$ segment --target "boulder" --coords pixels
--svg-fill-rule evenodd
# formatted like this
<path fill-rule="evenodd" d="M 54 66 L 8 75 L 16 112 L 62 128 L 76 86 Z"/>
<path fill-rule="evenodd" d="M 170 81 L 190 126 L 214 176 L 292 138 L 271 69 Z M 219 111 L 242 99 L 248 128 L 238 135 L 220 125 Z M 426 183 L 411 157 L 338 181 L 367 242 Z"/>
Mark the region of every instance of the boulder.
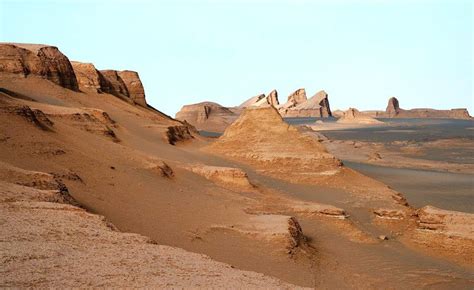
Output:
<path fill-rule="evenodd" d="M 61 53 L 57 47 L 44 45 L 34 44 L 0 43 L 0 72 L 4 72 L 20 74 L 26 77 L 30 75 L 36 75 L 48 79 L 56 84 L 71 90 L 78 91 L 79 87 L 77 81 L 73 68 L 69 60 L 65 55 Z"/>
<path fill-rule="evenodd" d="M 118 74 L 123 81 L 128 92 L 128 96 L 134 103 L 147 108 L 147 104 L 145 98 L 145 93 L 143 85 L 141 81 L 137 72 L 133 71 L 126 70 L 118 72 Z"/>

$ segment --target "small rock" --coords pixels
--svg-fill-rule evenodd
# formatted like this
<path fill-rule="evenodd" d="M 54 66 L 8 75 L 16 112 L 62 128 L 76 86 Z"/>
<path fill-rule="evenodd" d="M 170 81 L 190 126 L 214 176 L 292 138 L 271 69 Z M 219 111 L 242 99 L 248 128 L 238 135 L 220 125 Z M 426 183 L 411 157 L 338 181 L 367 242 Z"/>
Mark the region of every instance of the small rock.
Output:
<path fill-rule="evenodd" d="M 388 237 L 384 235 L 380 235 L 377 237 L 381 240 L 388 240 Z"/>

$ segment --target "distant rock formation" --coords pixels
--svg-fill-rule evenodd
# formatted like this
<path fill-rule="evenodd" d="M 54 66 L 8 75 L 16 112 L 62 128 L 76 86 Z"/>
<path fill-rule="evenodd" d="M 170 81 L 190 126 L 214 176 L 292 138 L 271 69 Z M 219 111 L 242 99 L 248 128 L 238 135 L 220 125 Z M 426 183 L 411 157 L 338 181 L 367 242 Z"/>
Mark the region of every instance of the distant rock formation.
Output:
<path fill-rule="evenodd" d="M 336 110 L 332 112 L 332 116 L 336 118 L 340 118 L 340 117 L 344 116 L 344 111 L 342 110 Z M 365 115 L 365 112 L 364 113 Z"/>
<path fill-rule="evenodd" d="M 206 102 L 183 106 L 181 110 L 176 114 L 176 118 L 180 120 L 186 120 L 200 130 L 215 132 L 222 132 L 247 108 L 272 107 L 276 108 L 282 117 L 331 117 L 332 115 L 329 104 L 328 95 L 324 90 L 317 93 L 308 100 L 306 96 L 306 92 L 304 88 L 300 88 L 291 94 L 285 104 L 279 104 L 278 93 L 276 90 L 272 90 L 268 95 L 262 94 L 252 97 L 236 107 L 224 107 L 216 103 Z"/>
<path fill-rule="evenodd" d="M 249 107 L 259 107 L 266 106 L 270 105 L 274 107 L 278 107 L 279 105 L 278 94 L 276 90 L 272 90 L 266 97 L 265 94 L 261 94 L 253 97 L 247 100 L 236 108 L 239 109 L 243 109 Z"/>
<path fill-rule="evenodd" d="M 418 108 L 406 110 L 400 108 L 398 99 L 394 97 L 391 97 L 388 102 L 388 104 L 385 113 L 386 117 L 391 118 L 441 118 L 464 119 L 470 119 L 471 117 L 467 109 L 463 108 L 457 109 L 443 110 L 439 110 L 427 108 Z"/>
<path fill-rule="evenodd" d="M 288 96 L 287 102 L 280 107 L 281 111 L 287 110 L 295 107 L 298 105 L 303 103 L 307 101 L 307 99 L 306 92 L 304 88 L 300 88 Z"/>
<path fill-rule="evenodd" d="M 196 103 L 198 104 L 187 105 L 183 106 L 181 110 L 176 114 L 175 118 L 182 121 L 186 121 L 194 126 L 199 130 L 214 132 L 223 132 L 227 126 L 231 124 L 238 116 L 237 114 L 232 111 L 228 108 L 224 107 L 219 104 L 211 102 Z"/>
<path fill-rule="evenodd" d="M 357 109 L 353 108 L 349 108 L 343 115 L 342 117 L 338 119 L 337 123 L 343 123 L 364 124 L 381 124 L 384 123 L 372 117 L 366 115 L 358 111 Z"/>
<path fill-rule="evenodd" d="M 398 99 L 394 97 L 390 97 L 388 103 L 386 110 L 386 114 L 387 113 L 389 117 L 394 117 L 399 114 L 400 110 L 399 103 Z"/>
<path fill-rule="evenodd" d="M 59 51 L 58 47 L 44 45 L 34 44 L 0 43 L 0 72 L 5 72 L 24 75 L 26 77 L 31 74 L 43 77 L 61 86 L 78 92 L 79 88 L 73 68 L 67 57 Z"/>
<path fill-rule="evenodd" d="M 299 89 L 293 93 L 288 97 L 288 101 L 282 106 L 279 109 L 280 114 L 284 117 L 332 117 L 332 115 L 329 104 L 328 95 L 324 90 L 317 92 L 314 96 L 309 99 L 306 99 L 306 93 L 304 89 Z"/>

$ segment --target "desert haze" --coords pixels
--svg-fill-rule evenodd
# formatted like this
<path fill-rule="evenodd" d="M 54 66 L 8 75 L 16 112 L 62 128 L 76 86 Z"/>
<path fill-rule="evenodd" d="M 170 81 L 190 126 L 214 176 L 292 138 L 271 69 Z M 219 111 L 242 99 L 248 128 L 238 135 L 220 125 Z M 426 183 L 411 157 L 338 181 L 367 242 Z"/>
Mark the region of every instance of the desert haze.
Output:
<path fill-rule="evenodd" d="M 472 289 L 474 285 L 474 129 L 474 122 L 467 110 L 401 109 L 402 98 L 390 97 L 387 109 L 367 111 L 351 108 L 346 111 L 331 109 L 329 92 L 321 90 L 309 96 L 304 88 L 297 89 L 280 103 L 277 90 L 254 96 L 230 108 L 209 101 L 183 106 L 174 118 L 147 104 L 146 91 L 136 71 L 98 70 L 93 64 L 71 61 L 56 46 L 0 42 L 0 252 L 2 263 L 0 287 L 121 287 L 180 288 L 184 287 L 223 288 L 283 288 L 436 289 Z"/>

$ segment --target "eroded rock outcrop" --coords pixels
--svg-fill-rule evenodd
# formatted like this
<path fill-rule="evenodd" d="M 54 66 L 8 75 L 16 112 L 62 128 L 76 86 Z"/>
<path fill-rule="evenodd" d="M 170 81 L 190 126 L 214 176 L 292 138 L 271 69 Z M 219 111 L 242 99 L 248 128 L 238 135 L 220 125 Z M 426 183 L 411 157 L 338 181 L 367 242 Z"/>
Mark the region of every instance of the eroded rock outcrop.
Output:
<path fill-rule="evenodd" d="M 0 43 L 0 72 L 5 72 L 24 75 L 26 77 L 31 74 L 43 77 L 61 86 L 75 91 L 79 91 L 79 88 L 73 68 L 67 57 L 59 51 L 58 47 L 44 45 L 34 44 L 4 43 Z"/>
<path fill-rule="evenodd" d="M 314 96 L 309 99 L 306 99 L 306 94 L 303 88 L 295 92 L 289 96 L 287 103 L 280 107 L 280 114 L 285 117 L 331 117 L 332 115 L 329 104 L 328 95 L 325 91 L 321 91 L 317 92 Z"/>
<path fill-rule="evenodd" d="M 99 93 L 108 93 L 116 96 L 134 104 L 137 104 L 143 107 L 147 107 L 144 88 L 137 72 L 127 70 L 123 71 L 109 70 L 97 70 L 92 63 L 71 62 L 78 81 L 80 89 L 86 91 L 92 90 Z"/>
<path fill-rule="evenodd" d="M 306 92 L 304 88 L 300 88 L 288 96 L 287 102 L 281 106 L 281 109 L 290 109 L 295 107 L 298 105 L 303 103 L 307 101 L 307 99 Z"/>
<path fill-rule="evenodd" d="M 133 71 L 126 70 L 118 72 L 118 74 L 123 81 L 128 92 L 128 97 L 135 103 L 146 108 L 147 104 L 145 98 L 145 93 L 143 85 L 141 81 L 137 72 Z"/>
<path fill-rule="evenodd" d="M 54 123 L 45 115 L 43 111 L 37 109 L 33 109 L 28 106 L 24 105 L 11 105 L 7 106 L 0 106 L 0 113 L 5 114 L 9 114 L 18 116 L 42 130 L 47 131 L 53 131 L 53 127 Z"/>
<path fill-rule="evenodd" d="M 237 117 L 238 115 L 229 109 L 220 105 L 220 104 L 209 102 L 196 103 L 198 104 L 187 105 L 183 106 L 181 110 L 176 114 L 176 119 L 183 121 L 186 121 L 194 126 L 199 130 L 209 131 L 214 132 L 223 132 L 227 126 L 231 124 Z"/>
<path fill-rule="evenodd" d="M 416 211 L 417 227 L 409 236 L 410 240 L 404 240 L 407 242 L 423 248 L 433 254 L 438 255 L 442 255 L 452 260 L 468 265 L 472 265 L 474 249 L 474 214 L 440 209 L 432 206 L 426 206 Z"/>
<path fill-rule="evenodd" d="M 441 118 L 464 119 L 470 119 L 471 117 L 467 109 L 463 108 L 446 110 L 439 110 L 427 108 L 416 108 L 407 110 L 400 108 L 399 102 L 397 98 L 391 97 L 388 102 L 388 104 L 385 113 L 382 117 L 395 118 Z"/>
<path fill-rule="evenodd" d="M 338 119 L 337 123 L 342 123 L 363 124 L 381 124 L 384 123 L 372 117 L 366 115 L 358 111 L 357 109 L 353 108 L 349 108 L 348 110 L 344 112 L 342 117 Z"/>
<path fill-rule="evenodd" d="M 262 94 L 253 97 L 249 99 L 236 108 L 240 109 L 244 109 L 248 107 L 256 107 L 269 106 L 278 107 L 279 105 L 278 94 L 276 90 L 272 90 L 268 95 Z"/>
<path fill-rule="evenodd" d="M 183 125 L 179 125 L 171 126 L 168 127 L 165 133 L 165 138 L 168 142 L 171 145 L 175 145 L 179 142 L 181 142 L 193 139 L 194 137 L 192 133 L 192 128 L 191 130 L 190 126 L 185 123 Z"/>
<path fill-rule="evenodd" d="M 229 188 L 233 190 L 237 189 L 244 190 L 250 190 L 254 188 L 248 179 L 247 173 L 241 169 L 237 168 L 215 166 L 203 165 L 189 165 L 184 167 L 184 168 L 204 177 L 207 179 L 225 187 Z"/>
<path fill-rule="evenodd" d="M 323 145 L 314 138 L 308 135 L 300 133 L 296 128 L 285 123 L 275 108 L 269 107 L 246 109 L 236 121 L 229 126 L 221 137 L 215 142 L 204 149 L 214 153 L 220 153 L 246 162 L 254 165 L 264 173 L 294 182 L 308 180 L 313 180 L 319 177 L 337 174 L 341 164 L 334 156 L 328 153 Z"/>
<path fill-rule="evenodd" d="M 108 93 L 112 93 L 114 92 L 111 84 L 103 75 L 100 71 L 98 71 L 92 63 L 84 63 L 73 61 L 72 64 L 79 86 L 80 90 L 87 91 L 91 90 L 100 93 L 104 92 Z"/>
<path fill-rule="evenodd" d="M 271 243 L 278 245 L 277 250 L 283 250 L 290 252 L 295 248 L 305 243 L 306 239 L 304 236 L 300 225 L 296 218 L 289 216 L 268 214 L 266 215 L 258 215 L 249 217 L 247 221 L 242 223 L 229 226 L 215 226 L 214 229 L 226 229 L 238 232 L 238 233 L 251 236 L 265 241 Z"/>
<path fill-rule="evenodd" d="M 104 88 L 103 88 L 105 92 L 112 94 L 126 100 L 129 100 L 129 93 L 126 85 L 122 78 L 119 76 L 119 72 L 115 70 L 100 70 L 100 72 L 106 79 L 110 85 L 110 87 Z"/>
<path fill-rule="evenodd" d="M 394 117 L 398 115 L 400 111 L 399 102 L 397 98 L 393 97 L 390 97 L 388 103 L 386 110 L 386 114 L 387 113 L 389 117 Z"/>

